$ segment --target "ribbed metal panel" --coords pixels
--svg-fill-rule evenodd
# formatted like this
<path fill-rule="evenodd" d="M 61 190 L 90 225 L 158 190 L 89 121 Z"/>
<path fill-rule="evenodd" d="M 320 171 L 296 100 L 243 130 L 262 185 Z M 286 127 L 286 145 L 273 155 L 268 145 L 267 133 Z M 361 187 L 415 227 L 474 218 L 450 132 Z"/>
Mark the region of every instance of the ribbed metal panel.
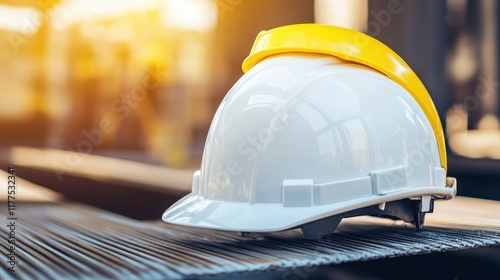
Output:
<path fill-rule="evenodd" d="M 2 254 L 0 279 L 162 279 L 193 278 L 204 276 L 294 268 L 298 267 L 340 263 L 459 249 L 500 244 L 500 229 L 490 228 L 471 228 L 467 229 L 431 227 L 419 232 L 410 227 L 348 224 L 341 225 L 337 233 L 315 241 L 301 239 L 298 230 L 264 235 L 253 234 L 243 237 L 238 234 L 172 226 L 159 221 L 141 222 L 78 204 L 47 204 L 21 203 L 16 211 L 17 265 L 15 274 L 8 271 L 6 262 L 7 244 L 3 237 L 0 248 Z M 1 235 L 7 236 L 7 227 L 1 226 Z M 0 216 L 7 223 L 7 218 L 3 212 Z M 3 204 L 2 209 L 8 208 Z"/>

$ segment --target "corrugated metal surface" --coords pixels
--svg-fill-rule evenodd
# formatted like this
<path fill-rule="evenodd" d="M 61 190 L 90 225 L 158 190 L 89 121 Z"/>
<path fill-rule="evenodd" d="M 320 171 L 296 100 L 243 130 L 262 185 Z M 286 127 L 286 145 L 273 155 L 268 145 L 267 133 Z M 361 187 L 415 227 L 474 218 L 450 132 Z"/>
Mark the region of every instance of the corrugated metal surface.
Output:
<path fill-rule="evenodd" d="M 7 226 L 0 227 L 3 241 L 0 245 L 2 254 L 0 279 L 101 279 L 163 279 L 186 278 L 234 273 L 296 268 L 300 266 L 311 266 L 434 252 L 500 244 L 500 229 L 472 227 L 466 229 L 454 228 L 429 227 L 418 233 L 413 228 L 391 223 L 364 225 L 356 223 L 343 223 L 337 233 L 316 241 L 300 239 L 300 232 L 290 231 L 265 235 L 251 235 L 243 237 L 236 234 L 176 227 L 157 221 L 145 223 L 77 204 L 23 203 L 16 209 L 17 265 L 15 274 L 8 271 L 6 262 L 7 244 L 3 236 L 8 236 Z M 4 210 L 0 217 L 7 225 L 7 218 Z M 2 209 L 8 208 L 3 204 Z"/>

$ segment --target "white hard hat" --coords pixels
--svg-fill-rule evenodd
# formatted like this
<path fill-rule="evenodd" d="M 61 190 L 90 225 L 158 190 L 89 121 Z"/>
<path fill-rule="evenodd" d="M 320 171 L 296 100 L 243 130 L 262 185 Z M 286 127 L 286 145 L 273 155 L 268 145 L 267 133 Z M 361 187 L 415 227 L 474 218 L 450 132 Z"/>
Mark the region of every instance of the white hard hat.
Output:
<path fill-rule="evenodd" d="M 338 27 L 310 24 L 283 27 L 260 33 L 244 66 L 248 71 L 234 86 L 225 97 L 214 116 L 205 145 L 201 169 L 194 174 L 191 193 L 174 204 L 163 215 L 163 221 L 181 225 L 242 232 L 271 232 L 301 227 L 306 238 L 315 238 L 333 232 L 342 218 L 366 214 L 392 217 L 415 223 L 418 229 L 422 226 L 424 214 L 432 211 L 434 199 L 450 199 L 456 195 L 456 180 L 446 177 L 446 159 L 442 130 L 437 113 L 427 92 L 413 72 L 394 52 L 378 41 L 366 35 Z M 379 51 L 373 54 L 366 48 L 374 48 Z"/>

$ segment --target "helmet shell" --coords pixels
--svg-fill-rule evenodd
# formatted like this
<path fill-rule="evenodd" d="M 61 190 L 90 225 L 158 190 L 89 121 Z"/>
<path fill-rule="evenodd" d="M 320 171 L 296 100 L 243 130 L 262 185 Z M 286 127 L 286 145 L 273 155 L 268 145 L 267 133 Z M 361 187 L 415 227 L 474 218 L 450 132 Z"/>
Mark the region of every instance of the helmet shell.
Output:
<path fill-rule="evenodd" d="M 200 172 L 195 173 L 192 193 L 169 208 L 162 217 L 166 221 L 178 224 L 227 230 L 255 232 L 283 230 L 345 211 L 398 199 L 415 197 L 434 193 L 445 187 L 446 172 L 441 166 L 435 134 L 424 112 L 409 92 L 388 77 L 368 67 L 343 61 L 331 56 L 283 54 L 271 57 L 257 64 L 238 81 L 225 97 L 214 116 L 206 142 Z"/>

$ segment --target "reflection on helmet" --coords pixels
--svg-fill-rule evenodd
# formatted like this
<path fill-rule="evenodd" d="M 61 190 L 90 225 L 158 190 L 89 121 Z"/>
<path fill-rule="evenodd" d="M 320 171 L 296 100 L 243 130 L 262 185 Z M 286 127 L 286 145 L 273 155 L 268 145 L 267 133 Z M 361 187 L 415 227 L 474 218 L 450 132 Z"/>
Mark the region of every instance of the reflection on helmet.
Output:
<path fill-rule="evenodd" d="M 396 217 L 416 224 L 418 229 L 422 226 L 424 214 L 432 211 L 434 199 L 451 199 L 456 193 L 455 179 L 447 178 L 435 131 L 435 127 L 413 95 L 401 85 L 372 68 L 342 60 L 335 56 L 287 52 L 268 57 L 258 63 L 240 79 L 223 100 L 213 119 L 205 147 L 201 169 L 194 175 L 192 193 L 176 203 L 165 212 L 163 219 L 168 222 L 183 225 L 244 232 L 269 232 L 301 227 L 306 238 L 315 238 L 333 232 L 342 218 L 365 214 Z"/>

